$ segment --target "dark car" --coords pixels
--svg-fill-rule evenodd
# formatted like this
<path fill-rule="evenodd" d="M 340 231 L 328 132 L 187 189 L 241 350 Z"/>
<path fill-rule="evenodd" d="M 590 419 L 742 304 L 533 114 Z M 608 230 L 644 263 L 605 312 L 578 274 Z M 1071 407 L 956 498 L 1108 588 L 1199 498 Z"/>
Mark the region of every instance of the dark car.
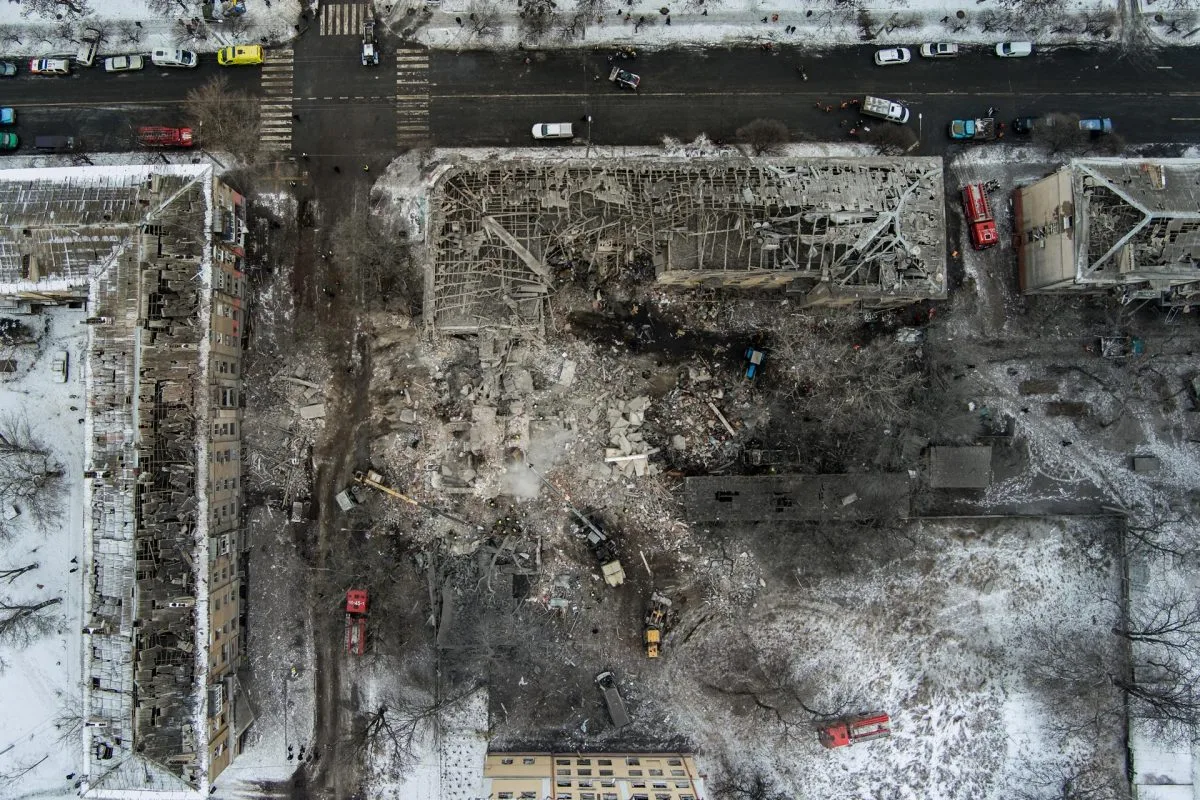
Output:
<path fill-rule="evenodd" d="M 14 77 L 17 73 L 17 64 L 9 61 L 0 62 L 0 77 Z"/>
<path fill-rule="evenodd" d="M 1012 131 L 1016 134 L 1021 134 L 1023 135 L 1032 133 L 1034 127 L 1038 120 L 1036 117 L 1018 117 L 1012 121 Z"/>

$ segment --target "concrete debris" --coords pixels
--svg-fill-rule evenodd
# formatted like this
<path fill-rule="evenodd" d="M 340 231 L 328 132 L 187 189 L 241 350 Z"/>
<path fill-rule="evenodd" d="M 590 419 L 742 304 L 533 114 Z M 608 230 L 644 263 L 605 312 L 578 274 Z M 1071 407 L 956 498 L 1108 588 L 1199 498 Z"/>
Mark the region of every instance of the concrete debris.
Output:
<path fill-rule="evenodd" d="M 648 445 L 640 429 L 645 421 L 645 414 L 650 405 L 650 397 L 642 395 L 627 401 L 617 400 L 607 408 L 609 431 L 608 446 L 605 450 L 605 462 L 613 465 L 610 474 L 614 478 L 655 474 L 659 471 L 657 465 L 649 464 L 649 456 L 659 452 L 658 448 L 653 448 Z"/>
<path fill-rule="evenodd" d="M 300 407 L 299 412 L 302 419 L 309 420 L 324 418 L 325 414 L 325 407 L 324 402 Z"/>
<path fill-rule="evenodd" d="M 411 409 L 402 409 L 399 413 L 398 418 L 401 423 L 410 424 L 415 424 L 417 421 L 417 415 L 415 410 Z"/>

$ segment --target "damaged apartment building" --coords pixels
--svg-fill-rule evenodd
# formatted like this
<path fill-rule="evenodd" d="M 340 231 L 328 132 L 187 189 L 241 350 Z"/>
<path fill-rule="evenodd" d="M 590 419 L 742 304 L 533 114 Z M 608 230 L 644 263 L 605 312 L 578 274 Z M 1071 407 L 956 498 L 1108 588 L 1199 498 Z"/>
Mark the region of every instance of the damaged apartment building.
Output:
<path fill-rule="evenodd" d="M 1076 159 L 1049 176 L 1013 192 L 1015 237 L 1021 291 L 1027 294 L 1117 291 L 1123 302 L 1154 301 L 1177 312 L 1200 302 L 1200 159 L 1097 158 Z"/>
<path fill-rule="evenodd" d="M 803 305 L 889 308 L 946 296 L 946 230 L 942 161 L 938 158 L 757 159 L 753 161 L 598 160 L 469 162 L 446 167 L 432 183 L 429 241 L 433 255 L 424 306 L 427 324 L 444 333 L 473 333 L 484 327 L 540 331 L 544 300 L 560 281 L 588 273 L 598 284 L 626 269 L 651 276 L 663 287 L 782 288 Z"/>
<path fill-rule="evenodd" d="M 241 526 L 240 387 L 244 289 L 244 199 L 215 178 L 209 165 L 101 167 L 0 171 L 0 195 L 6 224 L 0 234 L 0 306 L 6 314 L 35 314 L 48 303 L 75 307 L 88 331 L 86 352 L 79 356 L 86 377 L 85 446 L 83 515 L 84 649 L 82 687 L 84 766 L 80 791 L 83 797 L 202 796 L 237 754 L 252 717 L 236 676 L 243 654 L 244 535 Z"/>

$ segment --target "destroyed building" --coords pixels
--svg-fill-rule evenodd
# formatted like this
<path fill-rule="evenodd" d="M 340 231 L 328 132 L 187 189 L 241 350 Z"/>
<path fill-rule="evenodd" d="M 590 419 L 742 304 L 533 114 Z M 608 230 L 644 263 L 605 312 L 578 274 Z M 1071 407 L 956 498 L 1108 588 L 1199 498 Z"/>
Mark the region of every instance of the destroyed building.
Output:
<path fill-rule="evenodd" d="M 1200 171 L 1200 159 L 1097 158 L 1074 160 L 1053 174 L 1014 191 L 1014 224 L 1020 286 L 1023 294 L 1119 291 L 1122 301 L 1151 300 L 1180 309 L 1200 302 L 1200 189 L 1196 188 Z"/>
<path fill-rule="evenodd" d="M 0 232 L 0 304 L 7 313 L 28 314 L 49 303 L 75 306 L 89 330 L 83 364 L 86 384 L 84 483 L 84 659 L 82 680 L 84 768 L 80 793 L 85 797 L 201 797 L 234 756 L 252 719 L 235 675 L 243 655 L 244 536 L 240 523 L 240 394 L 244 281 L 244 199 L 215 178 L 209 165 L 0 170 L 0 196 L 5 224 Z"/>
<path fill-rule="evenodd" d="M 942 160 L 921 158 L 829 158 L 683 161 L 665 159 L 466 162 L 444 167 L 431 188 L 429 242 L 433 253 L 424 306 L 427 324 L 444 333 L 472 333 L 485 326 L 540 330 L 544 303 L 560 275 L 586 268 L 602 279 L 629 268 L 652 273 L 660 285 L 684 287 L 783 288 L 804 305 L 884 308 L 946 297 L 946 234 Z"/>

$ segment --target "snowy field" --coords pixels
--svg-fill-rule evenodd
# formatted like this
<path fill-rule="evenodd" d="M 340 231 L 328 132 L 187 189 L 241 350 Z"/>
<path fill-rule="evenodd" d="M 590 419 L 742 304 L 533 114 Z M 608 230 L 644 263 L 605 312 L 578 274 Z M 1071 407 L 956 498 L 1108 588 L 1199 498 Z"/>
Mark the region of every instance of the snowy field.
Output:
<path fill-rule="evenodd" d="M 1077 712 L 1062 692 L 1045 684 L 1048 643 L 1106 636 L 1114 621 L 1118 581 L 1109 528 L 1102 522 L 1030 520 L 917 522 L 892 533 L 783 531 L 761 539 L 753 549 L 765 584 L 753 606 L 720 621 L 708 621 L 681 644 L 669 642 L 662 672 L 638 693 L 647 698 L 670 693 L 675 705 L 662 711 L 671 726 L 696 738 L 709 768 L 724 763 L 738 773 L 763 775 L 786 797 L 1013 799 L 1040 778 L 1097 768 L 1119 785 L 1123 759 L 1121 722 L 1073 731 L 1062 721 Z M 813 718 L 811 711 L 888 711 L 894 720 L 892 738 L 830 752 L 818 745 Z M 699 684 L 691 700 L 670 685 Z M 1101 695 L 1110 693 L 1101 674 Z"/>
<path fill-rule="evenodd" d="M 81 758 L 81 621 L 82 594 L 87 576 L 83 535 L 83 492 L 84 414 L 83 379 L 78 366 L 87 341 L 83 311 L 57 307 L 32 316 L 6 316 L 28 326 L 35 341 L 16 345 L 6 336 L 1 359 L 16 361 L 16 372 L 0 376 L 0 425 L 7 440 L 12 421 L 28 421 L 30 441 L 39 441 L 60 466 L 63 477 L 35 495 L 5 501 L 6 519 L 15 505 L 19 515 L 0 524 L 0 572 L 33 565 L 37 567 L 18 576 L 0 577 L 0 603 L 22 607 L 58 600 L 43 609 L 37 626 L 27 632 L 0 635 L 0 705 L 6 722 L 0 738 L 0 797 L 72 797 Z M 69 353 L 68 381 L 62 384 L 51 371 L 55 351 Z M 42 524 L 33 520 L 39 509 L 44 509 Z"/>

